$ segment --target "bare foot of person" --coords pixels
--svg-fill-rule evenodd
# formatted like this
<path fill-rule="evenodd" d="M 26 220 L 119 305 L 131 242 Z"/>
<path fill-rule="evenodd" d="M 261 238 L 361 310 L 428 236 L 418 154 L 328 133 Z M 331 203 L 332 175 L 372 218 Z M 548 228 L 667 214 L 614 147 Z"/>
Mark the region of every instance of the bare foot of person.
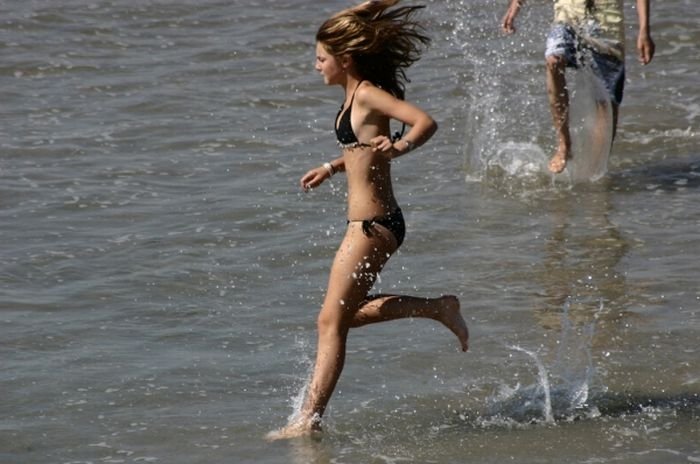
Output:
<path fill-rule="evenodd" d="M 557 174 L 562 172 L 566 167 L 567 162 L 570 157 L 568 150 L 564 147 L 560 146 L 556 153 L 552 157 L 549 161 L 548 168 L 552 173 Z"/>
<path fill-rule="evenodd" d="M 265 438 L 269 441 L 272 441 L 284 439 L 290 439 L 302 437 L 310 437 L 321 432 L 320 421 L 318 420 L 298 419 L 278 430 L 272 431 L 266 434 Z"/>
<path fill-rule="evenodd" d="M 458 338 L 460 342 L 462 351 L 466 352 L 468 349 L 468 345 L 469 333 L 467 325 L 461 314 L 459 300 L 454 295 L 447 295 L 442 297 L 441 296 L 443 310 L 440 313 L 438 320 L 453 332 Z"/>

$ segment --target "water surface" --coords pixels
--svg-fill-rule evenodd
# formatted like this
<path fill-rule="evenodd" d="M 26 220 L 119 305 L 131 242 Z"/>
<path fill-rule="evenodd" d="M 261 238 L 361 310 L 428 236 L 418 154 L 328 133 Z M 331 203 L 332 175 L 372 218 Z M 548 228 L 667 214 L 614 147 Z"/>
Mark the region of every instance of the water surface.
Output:
<path fill-rule="evenodd" d="M 635 15 L 630 1 L 626 90 L 619 130 L 606 176 L 594 183 L 572 183 L 564 176 L 554 179 L 543 171 L 553 140 L 544 87 L 542 53 L 551 4 L 532 4 L 522 13 L 518 35 L 504 37 L 497 28 L 505 6 L 493 1 L 428 2 L 424 15 L 434 44 L 410 73 L 409 97 L 434 115 L 441 128 L 430 144 L 395 164 L 395 189 L 407 219 L 408 239 L 382 275 L 377 291 L 460 296 L 472 333 L 470 353 L 462 354 L 450 332 L 420 319 L 364 328 L 351 333 L 347 366 L 330 406 L 324 439 L 266 443 L 263 434 L 285 423 L 306 380 L 314 353 L 316 313 L 322 300 L 330 260 L 345 228 L 343 178 L 305 195 L 296 181 L 308 168 L 336 156 L 331 123 L 342 98 L 339 89 L 325 87 L 313 69 L 315 29 L 346 2 L 95 1 L 0 2 L 0 79 L 4 88 L 0 132 L 0 282 L 0 390 L 0 460 L 4 463 L 192 462 L 285 463 L 700 462 L 699 261 L 700 198 L 698 4 L 690 0 L 671 0 L 653 5 L 652 24 L 658 55 L 644 69 L 634 61 Z"/>

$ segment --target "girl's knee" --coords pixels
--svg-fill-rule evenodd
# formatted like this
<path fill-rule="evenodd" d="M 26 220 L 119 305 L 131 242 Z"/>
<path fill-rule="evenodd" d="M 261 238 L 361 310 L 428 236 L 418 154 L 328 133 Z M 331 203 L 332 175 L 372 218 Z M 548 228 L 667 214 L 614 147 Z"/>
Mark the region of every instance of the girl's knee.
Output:
<path fill-rule="evenodd" d="M 331 327 L 338 325 L 336 318 L 331 317 L 322 310 L 318 315 L 316 323 L 318 331 L 322 332 L 326 330 Z"/>
<path fill-rule="evenodd" d="M 319 334 L 343 333 L 348 330 L 350 321 L 345 321 L 342 310 L 329 310 L 323 307 L 317 318 L 317 327 Z"/>

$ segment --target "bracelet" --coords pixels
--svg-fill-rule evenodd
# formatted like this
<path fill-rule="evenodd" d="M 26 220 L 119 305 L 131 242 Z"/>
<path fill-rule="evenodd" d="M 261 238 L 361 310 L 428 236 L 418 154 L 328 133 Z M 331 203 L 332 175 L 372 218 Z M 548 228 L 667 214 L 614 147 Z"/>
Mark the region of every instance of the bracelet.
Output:
<path fill-rule="evenodd" d="M 331 163 L 327 162 L 325 162 L 324 164 L 323 162 L 323 166 L 328 172 L 330 177 L 332 177 L 336 172 Z"/>
<path fill-rule="evenodd" d="M 404 153 L 407 153 L 415 149 L 416 148 L 416 144 L 413 142 L 409 140 L 405 139 L 402 140 L 406 143 L 406 149 Z"/>

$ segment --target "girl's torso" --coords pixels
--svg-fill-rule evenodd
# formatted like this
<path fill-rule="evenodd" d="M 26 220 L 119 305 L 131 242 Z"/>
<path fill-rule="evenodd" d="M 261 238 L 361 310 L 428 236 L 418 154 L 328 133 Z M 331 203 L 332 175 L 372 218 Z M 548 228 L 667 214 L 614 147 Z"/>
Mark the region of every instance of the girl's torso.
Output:
<path fill-rule="evenodd" d="M 394 196 L 391 181 L 390 160 L 381 153 L 374 152 L 368 142 L 375 136 L 389 134 L 389 120 L 385 116 L 374 114 L 357 103 L 355 97 L 360 86 L 372 85 L 366 82 L 361 82 L 336 116 L 335 127 L 338 142 L 342 148 L 348 187 L 348 218 L 352 220 L 360 220 L 377 216 L 382 216 L 395 210 L 398 206 Z"/>

